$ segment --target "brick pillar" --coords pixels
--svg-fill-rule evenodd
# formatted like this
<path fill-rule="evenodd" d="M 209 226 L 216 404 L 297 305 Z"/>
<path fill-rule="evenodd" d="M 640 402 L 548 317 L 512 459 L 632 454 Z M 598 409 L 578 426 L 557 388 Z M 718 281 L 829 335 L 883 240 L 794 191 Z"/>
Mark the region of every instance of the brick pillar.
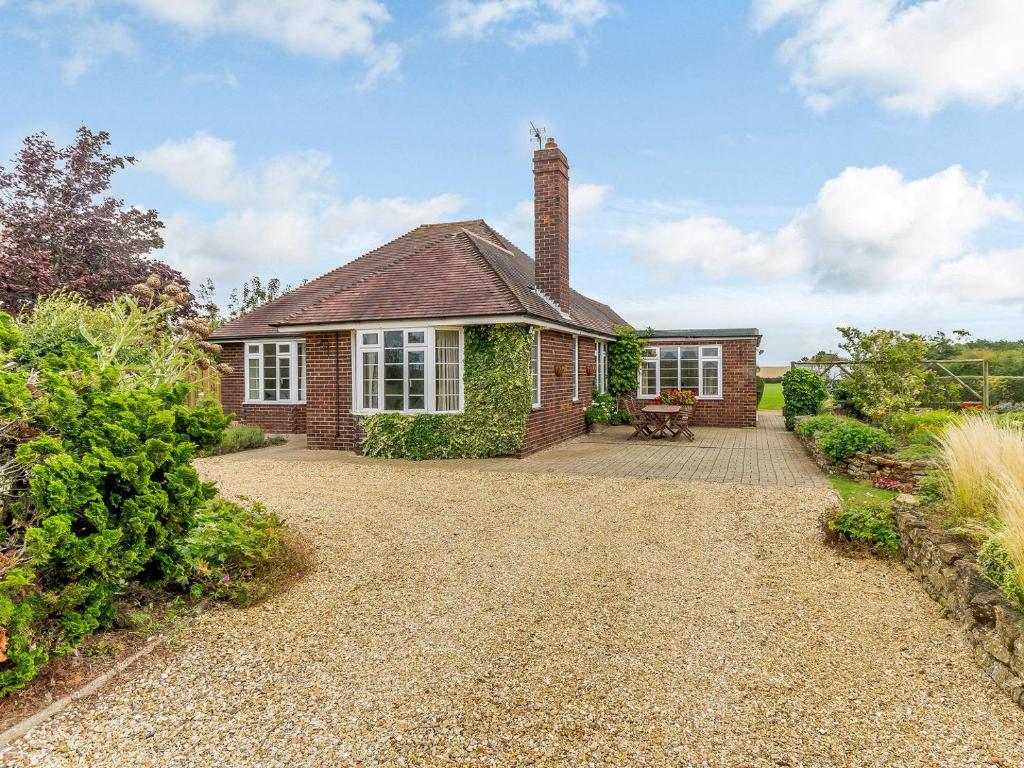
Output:
<path fill-rule="evenodd" d="M 351 332 L 347 331 L 311 333 L 306 335 L 307 398 L 306 415 L 306 429 L 309 448 L 355 450 L 359 448 L 361 438 L 356 417 L 352 415 L 352 383 Z"/>
<path fill-rule="evenodd" d="M 553 139 L 549 138 L 544 148 L 534 151 L 535 201 L 535 286 L 558 305 L 564 312 L 568 312 L 570 304 L 569 273 L 569 235 L 568 226 L 569 204 L 569 166 L 566 158 Z"/>

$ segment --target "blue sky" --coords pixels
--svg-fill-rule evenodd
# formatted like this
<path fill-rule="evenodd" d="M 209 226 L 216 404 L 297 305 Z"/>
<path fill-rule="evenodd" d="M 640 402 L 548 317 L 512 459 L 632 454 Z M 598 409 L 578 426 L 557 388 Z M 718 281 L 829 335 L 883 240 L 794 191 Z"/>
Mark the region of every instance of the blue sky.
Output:
<path fill-rule="evenodd" d="M 0 91 L 6 114 L 0 126 L 0 158 L 11 158 L 23 136 L 41 129 L 66 142 L 80 123 L 112 133 L 116 150 L 141 159 L 117 181 L 117 192 L 134 205 L 155 207 L 167 222 L 165 258 L 197 281 L 211 276 L 222 296 L 253 273 L 294 282 L 319 274 L 422 222 L 481 216 L 532 251 L 530 119 L 556 138 L 572 163 L 572 276 L 575 287 L 613 304 L 633 324 L 662 327 L 759 326 L 765 334 L 763 364 L 779 363 L 833 344 L 835 325 L 886 326 L 926 332 L 963 327 L 987 336 L 1024 337 L 1024 153 L 1020 152 L 1024 84 L 1024 4 L 1014 0 L 797 0 L 630 2 L 603 0 L 442 0 L 416 3 L 391 0 L 37 0 L 0 0 Z"/>

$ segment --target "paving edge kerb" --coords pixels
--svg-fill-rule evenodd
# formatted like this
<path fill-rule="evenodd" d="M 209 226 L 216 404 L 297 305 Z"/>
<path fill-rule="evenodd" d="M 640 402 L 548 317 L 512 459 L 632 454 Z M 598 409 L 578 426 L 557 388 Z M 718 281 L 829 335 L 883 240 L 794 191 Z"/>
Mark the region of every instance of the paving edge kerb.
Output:
<path fill-rule="evenodd" d="M 894 504 L 894 517 L 901 541 L 900 548 L 905 565 L 922 583 L 927 593 L 949 611 L 950 618 L 960 622 L 975 661 L 1012 700 L 1024 709 L 1024 616 L 984 575 L 975 559 L 972 546 L 938 528 L 917 506 L 913 496 L 899 495 Z"/>
<path fill-rule="evenodd" d="M 118 662 L 111 668 L 80 688 L 54 702 L 42 710 L 18 722 L 0 734 L 0 753 L 12 742 L 61 712 L 74 702 L 97 692 L 117 676 L 126 670 L 137 661 L 153 652 L 166 640 L 166 636 L 158 636 L 130 656 Z"/>

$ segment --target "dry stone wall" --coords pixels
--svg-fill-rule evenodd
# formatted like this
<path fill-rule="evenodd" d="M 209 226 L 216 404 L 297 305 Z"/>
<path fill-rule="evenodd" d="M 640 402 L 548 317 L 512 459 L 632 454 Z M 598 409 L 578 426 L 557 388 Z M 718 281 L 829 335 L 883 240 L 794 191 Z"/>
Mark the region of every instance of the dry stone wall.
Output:
<path fill-rule="evenodd" d="M 983 574 L 975 559 L 969 544 L 948 534 L 939 526 L 931 522 L 927 514 L 918 509 L 913 496 L 899 495 L 894 505 L 894 516 L 901 540 L 901 553 L 907 567 L 922 583 L 927 593 L 947 609 L 952 619 L 961 623 L 977 664 L 1020 706 L 1024 708 L 1024 618 L 1014 606 Z"/>

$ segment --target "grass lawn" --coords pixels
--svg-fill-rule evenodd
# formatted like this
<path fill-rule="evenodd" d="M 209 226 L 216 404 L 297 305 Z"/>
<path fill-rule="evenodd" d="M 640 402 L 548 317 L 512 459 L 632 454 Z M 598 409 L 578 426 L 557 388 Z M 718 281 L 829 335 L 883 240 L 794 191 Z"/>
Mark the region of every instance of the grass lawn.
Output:
<path fill-rule="evenodd" d="M 897 491 L 876 488 L 842 476 L 830 476 L 830 480 L 834 488 L 844 502 L 858 502 L 873 499 L 891 500 L 897 495 Z"/>
<path fill-rule="evenodd" d="M 760 410 L 782 410 L 783 406 L 783 396 L 781 383 L 766 383 L 763 395 L 758 408 Z"/>

